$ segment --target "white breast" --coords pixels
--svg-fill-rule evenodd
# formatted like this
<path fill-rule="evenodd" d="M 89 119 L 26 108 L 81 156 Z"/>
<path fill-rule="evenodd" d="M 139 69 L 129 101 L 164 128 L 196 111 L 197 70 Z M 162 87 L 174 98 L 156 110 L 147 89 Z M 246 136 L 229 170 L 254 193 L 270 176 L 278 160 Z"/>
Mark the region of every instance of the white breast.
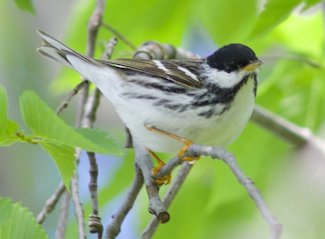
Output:
<path fill-rule="evenodd" d="M 142 99 L 133 99 L 119 108 L 117 110 L 120 116 L 129 128 L 136 139 L 146 147 L 154 151 L 167 152 L 175 153 L 184 145 L 169 137 L 158 133 L 148 131 L 143 125 L 148 124 L 152 125 L 156 127 L 191 140 L 195 143 L 216 146 L 225 146 L 234 140 L 240 133 L 249 119 L 253 110 L 255 100 L 254 91 L 254 80 L 249 79 L 246 84 L 242 87 L 234 99 L 229 110 L 225 111 L 221 116 L 217 115 L 210 118 L 198 117 L 197 115 L 198 111 L 193 110 L 184 112 L 183 113 L 168 111 L 162 108 L 152 106 L 151 102 L 144 104 Z M 183 96 L 182 101 L 186 102 L 187 98 Z"/>

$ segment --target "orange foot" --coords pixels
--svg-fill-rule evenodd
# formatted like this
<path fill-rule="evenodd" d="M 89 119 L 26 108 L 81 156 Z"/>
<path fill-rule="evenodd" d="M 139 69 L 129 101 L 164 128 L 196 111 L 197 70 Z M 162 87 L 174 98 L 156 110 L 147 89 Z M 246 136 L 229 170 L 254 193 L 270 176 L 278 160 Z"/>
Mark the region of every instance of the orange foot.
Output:
<path fill-rule="evenodd" d="M 148 149 L 147 149 L 150 155 L 156 159 L 158 164 L 156 167 L 152 168 L 152 173 L 155 177 L 155 180 L 154 180 L 156 184 L 161 185 L 165 184 L 166 185 L 170 183 L 171 179 L 171 174 L 170 174 L 163 176 L 159 177 L 155 176 L 159 173 L 160 169 L 166 164 L 157 156 L 157 154 L 152 151 Z"/>
<path fill-rule="evenodd" d="M 181 160 L 186 161 L 190 163 L 194 163 L 196 161 L 200 159 L 200 157 L 186 156 L 184 156 L 189 147 L 194 143 L 190 140 L 180 137 L 179 136 L 179 141 L 180 141 L 186 145 L 182 147 L 177 154 L 177 155 Z"/>
<path fill-rule="evenodd" d="M 177 154 L 177 155 L 181 160 L 189 162 L 194 163 L 195 161 L 200 159 L 200 157 L 196 157 L 184 156 L 184 155 L 188 149 L 193 143 L 191 140 L 187 139 L 172 133 L 168 132 L 164 130 L 159 129 L 153 126 L 145 126 L 148 130 L 161 134 L 168 136 L 184 144 L 185 144 L 185 146 L 181 148 Z"/>

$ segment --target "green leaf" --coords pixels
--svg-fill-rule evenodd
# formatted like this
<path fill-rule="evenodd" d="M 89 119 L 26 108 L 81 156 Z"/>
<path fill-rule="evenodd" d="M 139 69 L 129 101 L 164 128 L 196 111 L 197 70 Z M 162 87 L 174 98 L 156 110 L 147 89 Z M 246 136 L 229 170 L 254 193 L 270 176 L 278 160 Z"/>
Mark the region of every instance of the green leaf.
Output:
<path fill-rule="evenodd" d="M 236 42 L 245 40 L 248 35 L 251 31 L 257 19 L 257 0 L 248 0 L 244 1 L 232 0 L 225 1 L 219 0 L 204 0 L 202 1 L 196 1 L 196 5 L 194 6 L 196 15 L 197 15 L 217 43 L 222 45 L 228 43 L 232 42 Z"/>
<path fill-rule="evenodd" d="M 43 228 L 36 221 L 34 217 L 30 211 L 26 208 L 22 206 L 18 203 L 13 203 L 10 199 L 6 198 L 0 198 L 0 238 L 3 239 L 47 239 L 49 238 Z"/>
<path fill-rule="evenodd" d="M 68 125 L 51 110 L 35 93 L 29 91 L 25 91 L 22 95 L 20 99 L 20 103 L 23 119 L 25 123 L 32 131 L 36 137 L 40 137 L 43 141 L 45 138 L 48 142 L 75 147 L 79 147 L 87 151 L 102 153 L 105 154 L 112 152 L 107 148 L 92 142 L 92 141 L 87 139 L 80 134 L 73 128 Z"/>
<path fill-rule="evenodd" d="M 264 11 L 261 14 L 251 35 L 252 36 L 256 36 L 270 31 L 279 24 L 287 18 L 295 7 L 296 7 L 303 1 L 301 0 L 288 0 L 284 1 L 280 0 L 270 0 L 266 3 Z"/>
<path fill-rule="evenodd" d="M 19 140 L 15 133 L 17 131 L 19 127 L 17 123 L 9 119 L 7 115 L 7 95 L 5 90 L 3 86 L 0 85 L 0 146 L 7 146 Z"/>
<path fill-rule="evenodd" d="M 35 14 L 35 10 L 32 3 L 32 0 L 15 0 L 16 5 L 21 9 L 29 12 L 33 14 Z"/>
<path fill-rule="evenodd" d="M 76 169 L 75 156 L 74 157 L 75 149 L 72 147 L 56 143 L 49 142 L 46 140 L 40 143 L 41 147 L 47 152 L 49 153 L 54 160 L 55 163 L 58 169 L 61 176 L 63 182 L 64 182 L 66 189 L 70 189 L 70 180 L 74 173 Z"/>
<path fill-rule="evenodd" d="M 121 156 L 121 145 L 117 144 L 117 142 L 106 132 L 101 131 L 97 129 L 85 128 L 77 128 L 76 131 L 80 134 L 85 138 L 86 138 L 97 145 L 108 150 L 110 153 Z"/>
<path fill-rule="evenodd" d="M 91 152 L 120 154 L 121 149 L 106 133 L 95 130 L 87 129 L 75 129 L 69 126 L 60 118 L 33 92 L 27 91 L 22 94 L 20 101 L 21 110 L 24 122 L 32 131 L 34 135 L 29 136 L 37 140 L 44 150 L 49 153 L 54 160 L 57 166 L 63 181 L 64 181 L 66 188 L 69 188 L 70 179 L 73 174 L 76 167 L 74 158 L 74 148 L 78 147 Z"/>

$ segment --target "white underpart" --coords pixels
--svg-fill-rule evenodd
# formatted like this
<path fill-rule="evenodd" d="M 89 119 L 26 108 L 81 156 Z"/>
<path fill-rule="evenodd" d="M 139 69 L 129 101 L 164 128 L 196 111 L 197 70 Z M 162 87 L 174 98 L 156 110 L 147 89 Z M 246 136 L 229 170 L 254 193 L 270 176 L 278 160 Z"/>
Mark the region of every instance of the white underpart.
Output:
<path fill-rule="evenodd" d="M 185 75 L 189 76 L 190 77 L 194 80 L 197 81 L 199 81 L 197 77 L 197 76 L 187 69 L 183 67 L 179 66 L 177 66 L 177 69 L 185 73 Z"/>
<path fill-rule="evenodd" d="M 220 71 L 214 68 L 207 67 L 205 68 L 206 72 L 207 73 L 205 74 L 209 76 L 207 80 L 209 80 L 209 79 L 214 83 L 216 83 L 217 82 L 220 87 L 225 88 L 231 88 L 238 84 L 247 73 L 248 72 L 242 71 L 236 71 L 228 73 L 224 71 Z"/>
<path fill-rule="evenodd" d="M 151 125 L 191 140 L 196 143 L 201 144 L 217 146 L 225 146 L 236 138 L 246 124 L 253 110 L 255 98 L 253 90 L 254 86 L 254 82 L 251 78 L 240 90 L 233 101 L 229 110 L 225 111 L 223 115 L 215 115 L 208 119 L 204 117 L 198 117 L 199 113 L 206 110 L 210 110 L 208 106 L 200 107 L 183 112 L 179 112 L 167 108 L 163 106 L 155 106 L 151 100 L 131 98 L 124 95 L 126 93 L 131 93 L 143 95 L 150 95 L 158 98 L 170 100 L 173 104 L 189 104 L 192 98 L 184 94 L 167 94 L 156 89 L 143 87 L 133 83 L 128 82 L 127 78 L 134 80 L 140 80 L 146 82 L 153 82 L 157 83 L 157 79 L 151 77 L 141 76 L 141 80 L 134 76 L 127 76 L 107 66 L 97 66 L 89 63 L 71 54 L 68 59 L 76 70 L 96 85 L 114 106 L 118 114 L 124 123 L 130 130 L 133 137 L 136 140 L 147 148 L 155 151 L 176 153 L 183 145 L 183 144 L 167 136 L 147 130 L 144 126 Z M 216 111 L 219 112 L 223 109 L 224 105 L 217 105 Z M 167 85 L 172 83 L 161 82 L 161 84 Z M 221 79 L 223 87 L 227 84 Z M 236 80 L 230 79 L 233 84 Z"/>
<path fill-rule="evenodd" d="M 163 63 L 158 60 L 153 60 L 153 61 L 157 67 L 167 73 L 171 73 L 170 72 L 163 64 Z"/>

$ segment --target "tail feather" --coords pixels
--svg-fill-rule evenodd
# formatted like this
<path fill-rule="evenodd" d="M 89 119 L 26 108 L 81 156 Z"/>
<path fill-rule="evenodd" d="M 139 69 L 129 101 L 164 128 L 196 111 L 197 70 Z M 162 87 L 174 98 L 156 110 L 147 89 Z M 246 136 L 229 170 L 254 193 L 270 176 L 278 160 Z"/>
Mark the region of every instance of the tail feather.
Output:
<path fill-rule="evenodd" d="M 70 55 L 74 56 L 86 62 L 93 64 L 96 64 L 93 60 L 78 53 L 52 37 L 46 33 L 40 30 L 37 31 L 43 41 L 43 44 L 38 48 L 37 49 L 38 52 L 48 58 L 59 62 L 64 65 L 74 69 L 74 67 L 69 60 L 68 57 Z"/>

